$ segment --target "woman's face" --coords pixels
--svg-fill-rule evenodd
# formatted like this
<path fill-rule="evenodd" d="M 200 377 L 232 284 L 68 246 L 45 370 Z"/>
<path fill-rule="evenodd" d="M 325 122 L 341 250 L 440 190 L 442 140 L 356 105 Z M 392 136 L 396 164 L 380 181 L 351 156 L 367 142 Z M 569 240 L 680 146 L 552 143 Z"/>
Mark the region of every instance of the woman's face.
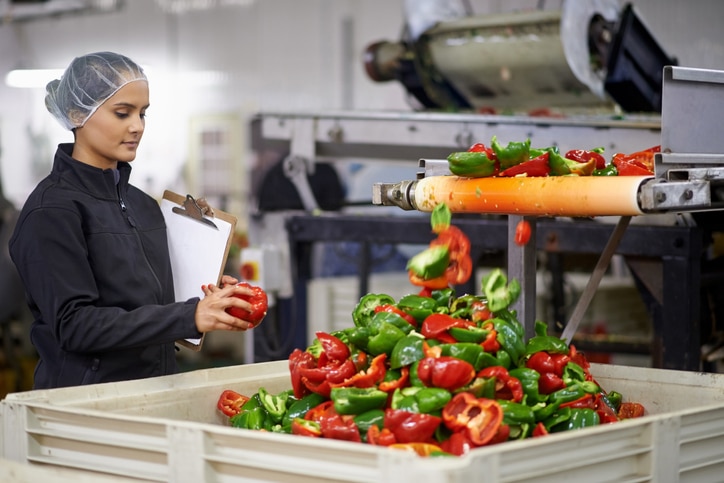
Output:
<path fill-rule="evenodd" d="M 130 162 L 135 159 L 137 149 L 145 128 L 145 112 L 149 105 L 149 91 L 147 82 L 139 80 L 128 83 L 100 105 L 83 126 L 75 130 L 75 143 L 73 153 L 74 158 L 87 164 L 103 169 L 116 168 L 118 161 Z"/>

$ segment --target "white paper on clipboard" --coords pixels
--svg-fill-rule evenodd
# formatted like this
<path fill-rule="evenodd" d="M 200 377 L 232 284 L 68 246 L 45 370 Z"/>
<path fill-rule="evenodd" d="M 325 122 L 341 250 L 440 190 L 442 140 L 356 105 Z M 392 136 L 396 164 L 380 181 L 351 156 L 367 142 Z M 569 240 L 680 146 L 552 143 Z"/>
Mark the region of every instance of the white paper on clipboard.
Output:
<path fill-rule="evenodd" d="M 166 222 L 169 251 L 172 268 L 176 301 L 185 301 L 194 297 L 203 297 L 202 285 L 212 283 L 219 284 L 223 273 L 236 223 L 236 217 L 214 209 L 214 218 L 205 217 L 216 225 L 216 229 L 198 220 L 174 212 L 173 207 L 182 207 L 186 197 L 166 190 L 161 201 L 161 209 Z M 203 335 L 201 339 L 186 339 L 178 343 L 194 350 L 200 350 L 203 340 Z"/>

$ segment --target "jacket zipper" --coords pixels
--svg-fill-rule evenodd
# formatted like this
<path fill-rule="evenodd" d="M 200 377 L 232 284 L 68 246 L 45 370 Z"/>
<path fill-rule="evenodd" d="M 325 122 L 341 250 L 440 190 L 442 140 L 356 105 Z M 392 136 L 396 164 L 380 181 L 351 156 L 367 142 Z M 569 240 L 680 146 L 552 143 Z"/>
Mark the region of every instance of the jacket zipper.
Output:
<path fill-rule="evenodd" d="M 120 185 L 118 185 L 117 189 L 119 204 L 123 215 L 127 222 L 132 228 L 137 240 L 138 244 L 141 248 L 147 266 L 155 281 L 160 295 L 163 292 L 162 285 L 149 260 L 141 239 L 135 224 L 128 213 L 127 206 L 122 197 Z"/>

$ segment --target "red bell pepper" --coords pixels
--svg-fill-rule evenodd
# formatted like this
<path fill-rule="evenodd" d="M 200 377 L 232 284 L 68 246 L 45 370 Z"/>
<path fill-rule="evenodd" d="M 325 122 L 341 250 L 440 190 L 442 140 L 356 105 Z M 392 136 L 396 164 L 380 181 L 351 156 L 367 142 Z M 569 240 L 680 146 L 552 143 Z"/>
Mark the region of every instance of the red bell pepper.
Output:
<path fill-rule="evenodd" d="M 409 366 L 405 366 L 400 369 L 400 376 L 397 380 L 386 381 L 379 383 L 378 388 L 384 392 L 391 393 L 395 391 L 395 389 L 402 388 L 407 386 L 409 382 Z"/>
<path fill-rule="evenodd" d="M 534 428 L 532 433 L 532 437 L 538 437 L 548 435 L 549 433 L 543 422 L 541 421 L 542 422 L 538 422 Z"/>
<path fill-rule="evenodd" d="M 502 366 L 491 366 L 482 369 L 477 373 L 477 377 L 488 379 L 495 378 L 495 398 L 509 400 L 515 402 L 520 402 L 524 394 L 521 381 L 515 377 L 511 376 L 506 368 Z"/>
<path fill-rule="evenodd" d="M 500 350 L 501 346 L 497 338 L 497 332 L 494 328 L 494 325 L 491 323 L 485 323 L 482 328 L 489 331 L 488 335 L 481 345 L 486 352 L 493 354 Z"/>
<path fill-rule="evenodd" d="M 319 331 L 315 333 L 322 346 L 323 350 L 320 355 L 318 363 L 321 365 L 325 365 L 330 362 L 340 362 L 344 361 L 350 357 L 350 351 L 348 346 L 340 339 L 326 332 Z"/>
<path fill-rule="evenodd" d="M 645 409 L 643 405 L 639 403 L 633 402 L 622 402 L 619 408 L 617 416 L 621 419 L 628 419 L 641 417 L 645 415 Z"/>
<path fill-rule="evenodd" d="M 383 305 L 378 305 L 374 310 L 375 313 L 384 311 L 385 312 L 397 314 L 405 320 L 414 327 L 417 327 L 417 322 L 413 316 L 405 312 L 394 305 L 390 304 L 385 304 Z"/>
<path fill-rule="evenodd" d="M 301 418 L 296 418 L 292 421 L 291 428 L 291 433 L 295 435 L 305 436 L 310 437 L 322 437 L 321 427 L 319 423 L 315 421 L 306 420 Z"/>
<path fill-rule="evenodd" d="M 460 430 L 452 433 L 449 438 L 441 443 L 441 449 L 446 452 L 458 456 L 462 456 L 476 446 L 472 444 L 465 431 Z"/>
<path fill-rule="evenodd" d="M 234 296 L 250 303 L 251 307 L 249 310 L 236 307 L 231 307 L 225 310 L 233 316 L 251 323 L 253 327 L 258 326 L 267 314 L 268 306 L 268 298 L 266 292 L 260 287 L 251 285 L 246 282 L 241 282 L 236 285 L 247 288 L 253 292 L 249 295 L 236 295 Z"/>
<path fill-rule="evenodd" d="M 301 368 L 311 368 L 316 367 L 316 362 L 310 353 L 297 348 L 289 355 L 289 367 L 292 387 L 295 398 L 300 399 L 311 392 L 302 381 Z"/>
<path fill-rule="evenodd" d="M 536 371 L 541 375 L 538 382 L 539 393 L 546 395 L 563 388 L 565 384 L 562 378 L 563 369 L 570 360 L 569 356 L 565 354 L 551 354 L 546 351 L 538 351 L 530 356 L 525 366 Z"/>
<path fill-rule="evenodd" d="M 366 439 L 368 444 L 382 446 L 389 446 L 397 443 L 396 438 L 392 431 L 384 426 L 381 430 L 377 425 L 371 425 L 367 432 Z"/>
<path fill-rule="evenodd" d="M 620 176 L 647 176 L 654 175 L 654 154 L 660 151 L 660 146 L 655 146 L 644 150 L 629 154 L 617 153 L 613 156 L 612 163 L 617 169 Z"/>
<path fill-rule="evenodd" d="M 436 387 L 453 391 L 469 384 L 475 376 L 475 370 L 473 366 L 466 361 L 450 356 L 441 356 L 436 358 L 432 357 L 425 357 L 419 361 L 417 372 L 417 376 L 424 385 L 430 387 Z"/>
<path fill-rule="evenodd" d="M 217 408 L 225 415 L 229 417 L 233 416 L 239 413 L 242 407 L 249 399 L 249 397 L 242 395 L 235 391 L 226 389 L 222 393 L 217 402 Z"/>
<path fill-rule="evenodd" d="M 446 427 L 454 432 L 464 431 L 470 442 L 478 447 L 487 444 L 497 435 L 503 419 L 503 410 L 499 403 L 493 399 L 479 398 L 468 392 L 462 392 L 455 395 L 442 410 L 442 418 Z"/>
<path fill-rule="evenodd" d="M 439 313 L 434 313 L 425 318 L 420 329 L 421 334 L 426 338 L 431 339 L 436 339 L 442 342 L 449 343 L 454 343 L 458 341 L 448 333 L 449 329 L 454 327 L 465 328 L 476 326 L 473 322 L 462 319 L 455 318 L 447 314 Z"/>
<path fill-rule="evenodd" d="M 407 411 L 388 408 L 385 412 L 384 421 L 384 427 L 389 429 L 393 434 L 397 443 L 410 443 L 414 442 L 429 443 L 434 442 L 433 436 L 436 430 L 443 420 L 439 417 L 431 414 L 419 413 L 415 413 Z"/>
<path fill-rule="evenodd" d="M 603 155 L 596 151 L 590 150 L 577 149 L 573 150 L 569 150 L 565 155 L 565 158 L 577 161 L 581 163 L 586 163 L 592 159 L 595 160 L 595 169 L 603 169 L 606 165 L 606 161 Z"/>
<path fill-rule="evenodd" d="M 526 176 L 529 177 L 542 177 L 549 176 L 550 172 L 549 158 L 550 154 L 546 152 L 532 159 L 510 167 L 500 172 L 499 176 L 504 177 Z"/>
<path fill-rule="evenodd" d="M 386 354 L 382 353 L 375 357 L 374 358 L 367 369 L 358 372 L 340 382 L 330 382 L 330 387 L 348 387 L 367 388 L 375 386 L 383 381 L 386 373 Z M 352 360 L 348 360 L 351 364 Z"/>
<path fill-rule="evenodd" d="M 361 437 L 357 426 L 354 421 L 354 417 L 350 415 L 339 415 L 334 408 L 334 404 L 332 400 L 327 400 L 311 409 L 305 414 L 304 419 L 309 421 L 313 421 L 319 424 L 322 437 L 326 438 L 357 442 L 361 442 Z"/>

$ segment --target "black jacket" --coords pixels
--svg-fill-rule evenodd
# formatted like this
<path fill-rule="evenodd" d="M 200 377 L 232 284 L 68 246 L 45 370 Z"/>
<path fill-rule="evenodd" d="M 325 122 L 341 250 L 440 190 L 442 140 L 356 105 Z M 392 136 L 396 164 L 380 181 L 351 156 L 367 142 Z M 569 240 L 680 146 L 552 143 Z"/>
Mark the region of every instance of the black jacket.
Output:
<path fill-rule="evenodd" d="M 101 170 L 71 158 L 73 144 L 61 144 L 58 148 L 51 173 L 36 188 L 25 202 L 9 246 L 12 259 L 23 281 L 29 306 L 35 319 L 31 331 L 31 339 L 39 354 L 39 361 L 35 373 L 34 388 L 47 388 L 135 379 L 176 373 L 174 341 L 186 338 L 200 338 L 193 321 L 198 298 L 176 304 L 164 220 L 157 201 L 128 183 L 131 167 L 128 163 L 118 162 L 120 180 L 117 185 L 114 170 Z"/>

